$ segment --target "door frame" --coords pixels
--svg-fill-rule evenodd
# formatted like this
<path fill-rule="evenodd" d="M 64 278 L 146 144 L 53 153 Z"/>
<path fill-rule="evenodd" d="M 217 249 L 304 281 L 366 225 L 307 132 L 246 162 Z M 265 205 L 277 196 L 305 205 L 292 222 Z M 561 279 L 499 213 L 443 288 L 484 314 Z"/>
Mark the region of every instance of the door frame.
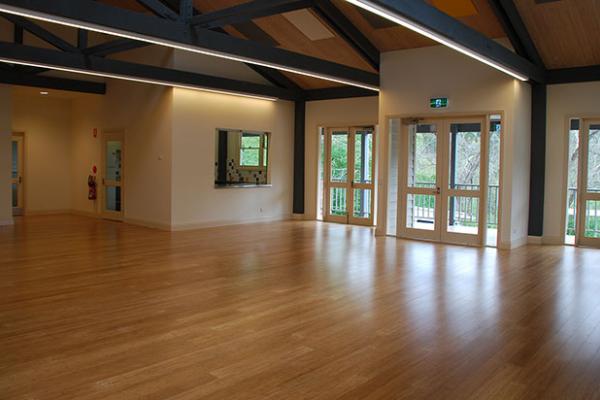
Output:
<path fill-rule="evenodd" d="M 579 151 L 577 201 L 576 232 L 575 242 L 577 246 L 600 247 L 600 238 L 591 238 L 585 237 L 585 221 L 586 201 L 600 201 L 600 193 L 587 192 L 588 170 L 589 126 L 595 123 L 600 124 L 600 117 L 598 118 L 580 118 L 579 143 Z"/>
<path fill-rule="evenodd" d="M 375 188 L 377 143 L 377 125 L 365 124 L 367 125 L 341 126 L 335 126 L 323 128 L 324 139 L 323 164 L 323 188 L 322 192 L 323 200 L 323 221 L 332 222 L 357 225 L 373 226 L 375 220 L 374 216 L 375 212 L 376 192 Z M 372 130 L 371 179 L 371 183 L 354 183 L 355 148 L 356 132 L 365 129 L 370 126 Z M 332 133 L 338 131 L 346 132 L 348 136 L 347 147 L 347 177 L 346 182 L 331 182 L 331 155 Z M 370 214 L 369 218 L 353 217 L 354 189 L 370 189 L 371 193 Z M 330 190 L 337 187 L 346 189 L 346 216 L 330 215 Z M 318 167 L 317 169 L 317 181 L 318 179 Z M 318 144 L 321 140 L 317 140 Z"/>
<path fill-rule="evenodd" d="M 462 244 L 477 246 L 483 245 L 484 241 L 483 232 L 487 230 L 487 223 L 484 210 L 486 210 L 487 200 L 484 194 L 488 185 L 487 172 L 488 159 L 486 149 L 488 149 L 487 142 L 489 126 L 486 126 L 488 116 L 477 116 L 473 117 L 450 117 L 445 119 L 445 132 L 444 130 L 442 165 L 445 166 L 449 165 L 449 142 L 448 137 L 450 133 L 450 125 L 454 123 L 479 123 L 481 127 L 480 138 L 480 169 L 479 190 L 475 191 L 471 190 L 454 189 L 450 189 L 449 179 L 450 173 L 443 173 L 442 177 L 441 204 L 442 208 L 441 241 L 445 243 Z M 453 232 L 448 232 L 446 223 L 449 217 L 448 212 L 448 201 L 451 196 L 479 198 L 478 221 L 479 221 L 478 232 L 476 235 Z"/>
<path fill-rule="evenodd" d="M 18 183 L 18 207 L 12 207 L 12 215 L 17 216 L 26 215 L 26 193 L 25 186 L 26 182 L 25 175 L 25 168 L 26 164 L 25 159 L 25 132 L 13 132 L 11 136 L 11 155 L 12 153 L 12 141 L 15 139 L 20 142 L 18 149 L 18 164 L 19 177 L 17 178 L 17 182 L 15 182 L 11 175 L 11 184 Z M 12 195 L 12 185 L 11 187 L 11 197 Z M 11 203 L 12 205 L 12 198 Z"/>
<path fill-rule="evenodd" d="M 502 202 L 504 141 L 507 134 L 504 112 L 500 111 L 484 111 L 486 112 L 463 113 L 443 113 L 413 115 L 390 115 L 386 117 L 386 132 L 389 136 L 389 128 L 391 119 L 398 119 L 400 123 L 399 157 L 400 163 L 398 171 L 398 197 L 397 201 L 398 209 L 396 220 L 396 236 L 408 239 L 435 241 L 443 243 L 477 246 L 484 246 L 486 242 L 487 230 L 488 175 L 489 127 L 492 115 L 499 115 L 502 126 L 500 141 L 500 154 L 498 200 L 498 224 L 496 246 L 500 247 L 502 231 Z M 447 205 L 447 199 L 451 194 L 444 195 L 444 188 L 448 188 L 447 182 L 439 182 L 446 179 L 448 174 L 440 174 L 440 170 L 447 162 L 447 134 L 450 130 L 446 128 L 446 121 L 451 123 L 455 122 L 474 121 L 481 122 L 481 161 L 479 200 L 480 198 L 479 215 L 480 227 L 477 235 L 459 234 L 446 231 Z M 411 192 L 415 192 L 413 188 L 410 192 L 405 190 L 407 186 L 404 181 L 407 177 L 407 163 L 405 159 L 408 143 L 407 127 L 416 119 L 421 123 L 435 123 L 440 120 L 445 122 L 441 124 L 443 138 L 438 149 L 444 149 L 441 162 L 438 156 L 436 168 L 439 188 L 441 193 L 436 195 L 436 202 L 440 202 L 441 207 L 436 207 L 436 222 L 439 221 L 435 230 L 429 231 L 406 228 L 406 196 Z M 446 189 L 447 194 L 450 190 L 460 197 L 460 191 Z M 423 194 L 431 194 L 431 189 L 424 189 Z M 389 161 L 386 157 L 386 167 L 389 168 Z M 438 141 L 440 141 L 440 132 L 438 132 Z M 473 197 L 467 193 L 463 193 L 469 197 Z"/>
<path fill-rule="evenodd" d="M 398 199 L 397 203 L 398 207 L 397 220 L 397 235 L 404 238 L 411 239 L 433 241 L 440 241 L 441 233 L 441 208 L 438 207 L 439 201 L 441 184 L 440 180 L 442 163 L 439 156 L 439 150 L 441 142 L 442 130 L 438 122 L 439 118 L 427 118 L 419 119 L 418 124 L 436 124 L 436 189 L 426 188 L 408 187 L 408 161 L 406 157 L 409 146 L 409 127 L 414 121 L 407 121 L 406 118 L 400 121 L 399 160 L 400 164 L 398 174 Z M 409 194 L 418 195 L 432 195 L 436 196 L 436 205 L 434 212 L 435 225 L 433 230 L 429 230 L 407 227 L 407 197 Z"/>
<path fill-rule="evenodd" d="M 100 188 L 98 196 L 100 203 L 99 213 L 102 218 L 120 221 L 123 221 L 124 217 L 125 201 L 125 181 L 126 177 L 125 168 L 125 152 L 126 146 L 125 139 L 126 137 L 125 130 L 103 130 L 101 134 L 101 157 L 100 180 Z M 105 194 L 106 184 L 105 176 L 106 158 L 106 142 L 112 138 L 120 140 L 121 144 L 121 181 L 115 181 L 111 186 L 118 186 L 122 189 L 120 191 L 121 211 L 114 211 L 106 210 Z"/>
<path fill-rule="evenodd" d="M 368 129 L 366 127 L 354 126 L 350 127 L 352 139 L 351 142 L 352 150 L 348 155 L 352 163 L 352 178 L 350 182 L 350 189 L 351 195 L 348 201 L 350 205 L 348 212 L 348 223 L 355 225 L 374 226 L 375 203 L 376 201 L 375 192 L 375 181 L 377 142 L 377 130 L 376 126 L 371 126 L 372 137 L 371 154 L 371 183 L 355 182 L 355 174 L 356 146 L 356 136 L 358 131 L 364 130 Z M 354 217 L 354 189 L 362 189 L 371 191 L 371 197 L 369 214 L 369 218 Z"/>

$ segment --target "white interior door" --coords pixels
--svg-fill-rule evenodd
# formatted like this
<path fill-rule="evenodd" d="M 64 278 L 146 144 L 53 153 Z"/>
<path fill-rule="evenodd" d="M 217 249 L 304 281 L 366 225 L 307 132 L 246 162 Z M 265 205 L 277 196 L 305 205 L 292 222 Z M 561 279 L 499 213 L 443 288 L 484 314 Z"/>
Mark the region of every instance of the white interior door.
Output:
<path fill-rule="evenodd" d="M 398 203 L 401 211 L 398 216 L 398 231 L 403 237 L 461 244 L 478 245 L 482 243 L 484 201 L 482 188 L 484 181 L 484 168 L 485 157 L 482 130 L 485 126 L 485 118 L 464 118 L 444 119 L 440 118 L 405 124 L 402 131 L 401 146 L 402 151 Z"/>
<path fill-rule="evenodd" d="M 24 163 L 24 139 L 22 135 L 13 135 L 11 141 L 11 180 L 12 202 L 13 215 L 23 215 L 24 207 L 24 185 L 23 181 Z"/>
<path fill-rule="evenodd" d="M 576 242 L 578 245 L 600 247 L 600 119 L 598 120 L 584 120 L 583 128 L 580 132 L 580 141 L 581 145 L 580 160 L 580 179 L 578 200 L 577 225 L 577 233 Z"/>
<path fill-rule="evenodd" d="M 106 218 L 119 220 L 123 219 L 124 203 L 124 136 L 123 132 L 104 132 L 102 143 L 102 155 L 101 204 L 102 216 Z"/>

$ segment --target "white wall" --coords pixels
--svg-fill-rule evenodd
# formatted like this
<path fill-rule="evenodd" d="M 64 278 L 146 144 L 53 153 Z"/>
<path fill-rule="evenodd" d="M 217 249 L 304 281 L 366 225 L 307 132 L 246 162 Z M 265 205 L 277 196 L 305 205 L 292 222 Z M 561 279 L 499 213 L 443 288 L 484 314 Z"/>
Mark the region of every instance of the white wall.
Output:
<path fill-rule="evenodd" d="M 178 229 L 290 218 L 292 202 L 293 150 L 293 132 L 294 116 L 293 103 L 285 101 L 270 101 L 180 89 L 173 89 L 172 145 L 173 158 L 172 183 L 172 228 Z M 215 133 L 216 128 L 224 128 L 271 132 L 270 166 L 272 187 L 214 189 Z"/>
<path fill-rule="evenodd" d="M 11 136 L 12 132 L 11 125 L 11 108 L 10 87 L 4 85 L 0 85 L 0 226 L 12 224 L 11 178 L 10 172 L 11 166 Z"/>
<path fill-rule="evenodd" d="M 70 177 L 71 133 L 71 100 L 46 96 L 42 96 L 36 91 L 31 94 L 22 94 L 15 90 L 12 97 L 13 108 L 12 117 L 12 132 L 24 132 L 24 201 L 25 211 L 27 215 L 42 213 L 65 212 L 71 209 L 71 181 Z"/>
<path fill-rule="evenodd" d="M 398 51 L 381 54 L 381 87 L 379 112 L 380 130 L 385 134 L 380 135 L 380 150 L 379 198 L 378 233 L 384 234 L 386 191 L 382 183 L 386 182 L 385 169 L 387 154 L 387 118 L 391 116 L 423 116 L 453 114 L 486 114 L 490 112 L 502 112 L 504 116 L 503 138 L 504 142 L 502 194 L 503 212 L 501 223 L 503 227 L 501 241 L 505 247 L 521 244 L 526 240 L 529 172 L 529 150 L 530 134 L 529 128 L 531 91 L 528 84 L 520 82 L 492 68 L 442 46 Z M 434 113 L 429 107 L 429 97 L 449 96 L 449 108 Z"/>
<path fill-rule="evenodd" d="M 97 213 L 100 209 L 98 202 L 87 200 L 87 178 L 94 164 L 99 168 L 98 178 L 102 176 L 100 172 L 102 148 L 101 143 L 102 132 L 125 131 L 124 169 L 124 217 L 126 221 L 164 228 L 169 228 L 171 221 L 170 201 L 171 179 L 171 106 L 172 88 L 113 80 L 109 80 L 106 95 L 78 98 L 73 102 L 72 135 L 73 150 L 72 163 L 72 178 L 74 187 L 72 202 L 74 211 L 86 213 Z M 93 134 L 94 127 L 98 130 L 98 136 L 94 139 Z"/>
<path fill-rule="evenodd" d="M 305 134 L 305 208 L 304 219 L 316 219 L 317 215 L 318 171 L 318 158 L 319 152 L 318 131 L 319 127 L 351 126 L 378 123 L 378 97 L 369 97 L 332 100 L 312 101 L 306 103 Z"/>
<path fill-rule="evenodd" d="M 566 200 L 564 196 L 566 168 L 565 152 L 568 145 L 567 136 L 567 121 L 569 117 L 600 117 L 600 82 L 552 85 L 548 86 L 547 130 L 544 222 L 544 242 L 557 244 L 564 242 L 564 233 L 561 227 L 562 216 L 565 212 Z"/>

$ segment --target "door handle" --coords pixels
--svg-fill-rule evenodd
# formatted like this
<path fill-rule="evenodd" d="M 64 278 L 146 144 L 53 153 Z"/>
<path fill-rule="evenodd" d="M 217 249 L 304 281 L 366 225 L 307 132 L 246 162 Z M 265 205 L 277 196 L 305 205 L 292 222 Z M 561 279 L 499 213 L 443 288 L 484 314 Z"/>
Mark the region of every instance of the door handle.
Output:
<path fill-rule="evenodd" d="M 436 195 L 439 195 L 441 192 L 441 188 L 439 187 L 437 187 L 432 193 Z"/>

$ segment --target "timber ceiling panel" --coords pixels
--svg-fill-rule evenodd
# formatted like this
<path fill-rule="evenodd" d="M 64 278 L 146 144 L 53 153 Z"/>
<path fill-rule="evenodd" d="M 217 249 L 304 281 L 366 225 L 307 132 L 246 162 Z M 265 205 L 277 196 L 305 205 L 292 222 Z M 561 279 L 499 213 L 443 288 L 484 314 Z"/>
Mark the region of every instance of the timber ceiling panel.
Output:
<path fill-rule="evenodd" d="M 514 0 L 519 12 L 547 68 L 551 69 L 595 65 L 600 64 L 600 0 L 562 0 L 537 4 L 534 0 Z"/>
<path fill-rule="evenodd" d="M 139 4 L 137 1 L 133 0 L 103 0 L 100 2 L 110 5 L 134 11 L 144 12 L 147 11 L 146 8 Z"/>
<path fill-rule="evenodd" d="M 364 33 L 381 52 L 430 46 L 435 45 L 436 43 L 405 28 L 392 24 L 381 18 L 369 14 L 343 0 L 331 0 L 335 5 Z M 427 0 L 428 3 L 438 7 L 443 11 L 454 17 L 458 20 L 490 38 L 498 38 L 507 36 L 503 30 L 486 0 Z"/>
<path fill-rule="evenodd" d="M 375 72 L 366 61 L 364 61 L 344 39 L 334 34 L 334 37 L 326 39 L 312 41 L 299 29 L 295 25 L 282 15 L 274 15 L 272 16 L 254 19 L 253 22 L 263 31 L 273 38 L 279 45 L 279 47 L 292 51 L 365 70 Z M 203 13 L 218 10 L 247 2 L 249 0 L 195 0 L 195 6 Z M 245 34 L 238 29 L 231 27 L 226 27 L 226 30 L 236 36 L 248 39 Z M 317 15 L 313 13 L 314 16 L 322 22 L 324 26 L 328 27 L 327 23 L 321 20 Z"/>
<path fill-rule="evenodd" d="M 275 15 L 267 17 L 254 19 L 252 23 L 277 42 L 279 47 L 292 51 L 365 70 L 375 72 L 371 66 L 359 56 L 357 52 L 340 37 L 335 32 L 333 38 L 312 41 L 286 18 L 282 15 Z M 194 5 L 202 14 L 230 7 L 247 2 L 249 0 L 195 0 Z M 283 73 L 304 89 L 313 89 L 340 86 L 340 84 L 328 81 L 291 73 Z M 249 37 L 248 32 L 243 32 L 239 25 L 223 27 L 227 32 L 240 38 L 256 40 L 255 38 Z M 312 14 L 326 26 L 330 27 L 319 16 L 314 13 Z"/>

